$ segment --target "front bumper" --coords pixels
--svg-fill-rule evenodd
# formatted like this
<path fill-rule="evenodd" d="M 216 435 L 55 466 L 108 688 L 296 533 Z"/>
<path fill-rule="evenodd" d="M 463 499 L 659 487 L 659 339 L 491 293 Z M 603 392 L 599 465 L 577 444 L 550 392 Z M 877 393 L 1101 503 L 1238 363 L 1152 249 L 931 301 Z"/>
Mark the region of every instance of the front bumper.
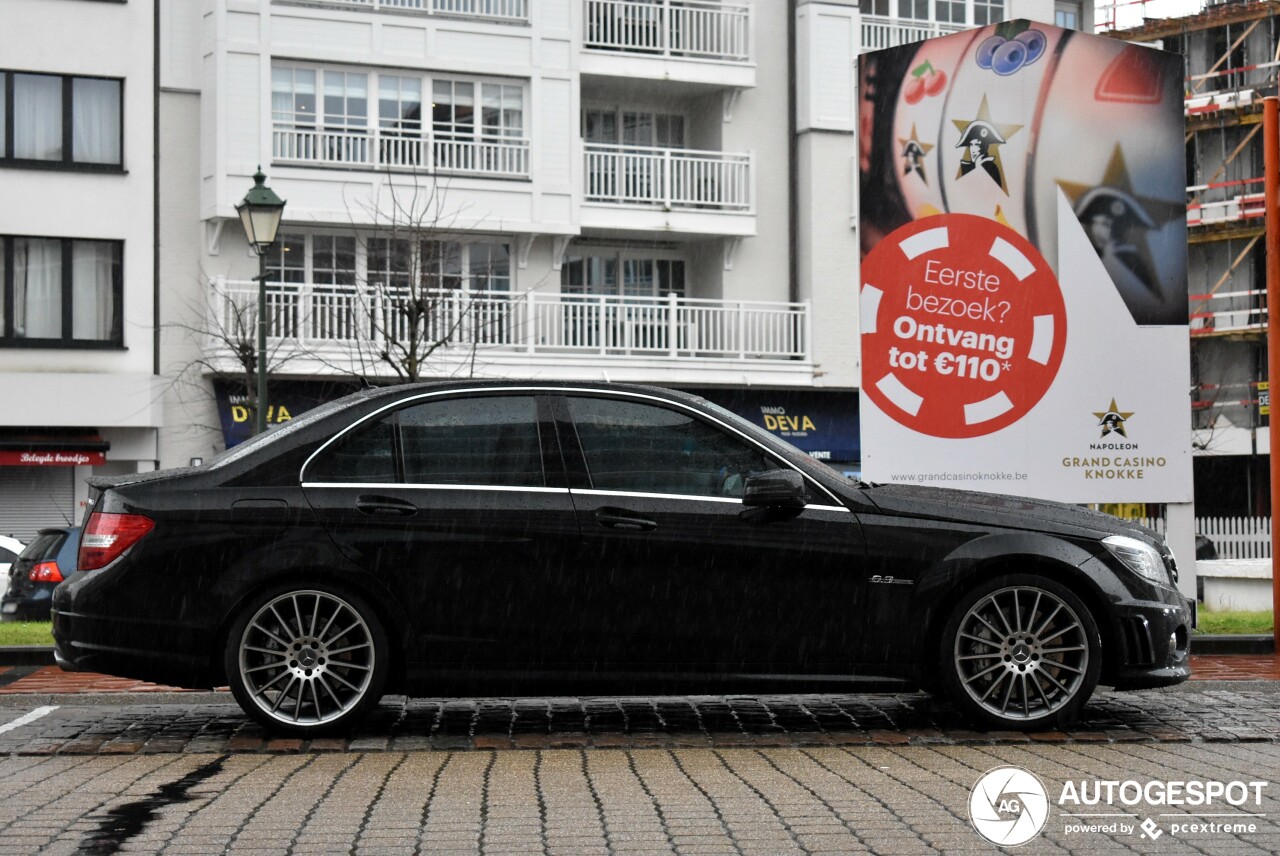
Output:
<path fill-rule="evenodd" d="M 1193 619 L 1192 611 L 1181 595 L 1171 592 L 1169 596 L 1158 602 L 1123 603 L 1116 606 L 1113 634 L 1119 656 L 1113 659 L 1114 666 L 1112 674 L 1104 674 L 1102 680 L 1118 689 L 1140 689 L 1167 686 L 1186 681 L 1191 675 L 1189 646 Z"/>

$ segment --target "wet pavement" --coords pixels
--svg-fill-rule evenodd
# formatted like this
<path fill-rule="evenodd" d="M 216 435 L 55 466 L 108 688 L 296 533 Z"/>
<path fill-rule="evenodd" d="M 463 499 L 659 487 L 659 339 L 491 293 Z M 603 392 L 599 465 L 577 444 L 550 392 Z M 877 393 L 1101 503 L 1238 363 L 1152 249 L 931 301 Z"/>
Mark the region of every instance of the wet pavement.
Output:
<path fill-rule="evenodd" d="M 55 667 L 0 667 L 0 755 L 64 755 L 178 752 L 312 752 L 550 748 L 919 745 L 1166 742 L 1280 742 L 1280 657 L 1230 655 L 1194 658 L 1195 679 L 1181 686 L 1160 690 L 1121 693 L 1099 690 L 1076 723 L 1062 730 L 1028 734 L 975 730 L 946 702 L 922 693 L 897 694 L 447 699 L 388 697 L 354 733 L 312 740 L 273 737 L 245 717 L 226 690 L 207 692 L 184 690 L 90 673 L 65 673 Z M 4 724 L 43 711 L 23 726 L 6 730 Z"/>
<path fill-rule="evenodd" d="M 970 798 L 979 777 L 996 766 L 1015 764 L 1039 776 L 1051 801 L 1043 830 L 1018 853 L 1136 853 L 1259 854 L 1280 852 L 1280 783 L 1280 719 L 1280 657 L 1235 655 L 1195 658 L 1196 679 L 1178 687 L 1140 692 L 1098 692 L 1076 725 L 1059 731 L 1027 734 L 973 731 L 949 705 L 922 694 L 470 699 L 388 698 L 355 733 L 315 740 L 275 738 L 247 719 L 226 692 L 185 691 L 99 675 L 63 673 L 52 666 L 0 668 L 0 855 L 140 853 L 176 854 L 431 854 L 576 856 L 853 853 L 997 853 L 970 822 Z M 1256 806 L 1125 805 L 1072 807 L 1059 797 L 1070 782 L 1241 779 L 1266 783 Z"/>

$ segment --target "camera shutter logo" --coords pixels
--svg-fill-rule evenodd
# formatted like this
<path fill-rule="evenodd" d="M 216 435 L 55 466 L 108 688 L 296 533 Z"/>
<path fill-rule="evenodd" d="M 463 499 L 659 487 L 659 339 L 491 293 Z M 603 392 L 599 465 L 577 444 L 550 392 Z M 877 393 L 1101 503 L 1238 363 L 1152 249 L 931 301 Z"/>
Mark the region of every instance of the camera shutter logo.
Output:
<path fill-rule="evenodd" d="M 1009 847 L 1021 845 L 1036 837 L 1044 827 L 1049 815 L 1049 800 L 1045 787 L 1038 777 L 1023 768 L 1014 766 L 1001 766 L 988 771 L 976 782 L 971 792 L 969 803 L 970 819 L 977 832 L 996 845 Z"/>

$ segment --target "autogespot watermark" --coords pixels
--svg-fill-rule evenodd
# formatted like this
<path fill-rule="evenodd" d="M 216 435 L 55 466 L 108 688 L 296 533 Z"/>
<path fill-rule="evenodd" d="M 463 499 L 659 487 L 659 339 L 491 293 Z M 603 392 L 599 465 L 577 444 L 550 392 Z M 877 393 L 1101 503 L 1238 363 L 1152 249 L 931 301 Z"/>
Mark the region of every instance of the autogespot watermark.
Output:
<path fill-rule="evenodd" d="M 1171 780 L 1167 781 L 1105 780 L 1067 780 L 1062 786 L 1056 800 L 1064 834 L 1134 835 L 1153 841 L 1168 833 L 1175 837 L 1180 835 L 1237 837 L 1256 833 L 1265 814 L 1259 811 L 1268 781 Z M 1002 847 L 1016 847 L 1038 837 L 1048 824 L 1051 802 L 1047 788 L 1036 775 L 1019 766 L 1001 766 L 985 772 L 972 787 L 969 803 L 970 819 L 977 832 L 989 841 Z M 1160 812 L 1165 806 L 1181 809 L 1176 813 Z"/>

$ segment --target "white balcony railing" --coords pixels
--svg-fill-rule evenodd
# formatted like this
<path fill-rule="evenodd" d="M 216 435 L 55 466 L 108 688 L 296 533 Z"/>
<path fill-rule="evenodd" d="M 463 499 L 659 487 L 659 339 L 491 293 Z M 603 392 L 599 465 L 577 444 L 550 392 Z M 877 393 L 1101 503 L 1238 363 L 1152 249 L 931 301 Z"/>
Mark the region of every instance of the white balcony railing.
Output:
<path fill-rule="evenodd" d="M 890 17 L 864 14 L 861 18 L 861 39 L 860 52 L 868 52 L 893 47 L 964 30 L 969 25 L 961 24 L 954 24 L 923 20 Z"/>
<path fill-rule="evenodd" d="M 529 19 L 529 0 L 305 0 L 307 5 L 317 5 L 368 10 L 453 16 L 508 23 L 527 23 Z M 304 0 L 290 0 L 290 2 L 304 2 Z"/>
<path fill-rule="evenodd" d="M 588 48 L 672 57 L 706 59 L 723 62 L 746 62 L 750 60 L 750 37 L 751 7 L 746 3 L 705 0 L 584 0 L 584 46 Z"/>
<path fill-rule="evenodd" d="M 751 171 L 753 159 L 751 153 L 730 153 L 681 149 L 635 147 L 593 143 L 585 145 L 585 200 L 591 202 L 661 206 L 665 208 L 708 209 L 747 211 L 753 208 Z"/>
<path fill-rule="evenodd" d="M 371 133 L 363 131 L 330 130 L 278 125 L 273 129 L 273 162 L 280 164 L 301 164 L 325 166 L 352 166 L 432 173 L 464 174 L 506 178 L 527 178 L 529 174 L 529 142 L 522 139 L 448 139 L 432 135 L 410 136 L 403 133 Z"/>
<path fill-rule="evenodd" d="M 797 360 L 809 357 L 809 307 L 807 303 L 711 300 L 676 297 L 648 297 L 490 292 L 442 289 L 419 295 L 427 309 L 420 322 L 422 340 L 470 349 L 474 346 L 564 358 L 635 356 L 672 359 Z M 302 349 L 333 352 L 334 347 L 379 352 L 387 339 L 409 339 L 409 317 L 398 305 L 407 295 L 390 289 L 324 285 L 268 283 L 267 338 Z M 211 289 L 211 311 L 217 313 L 214 323 L 223 331 L 244 330 L 248 319 L 257 319 L 257 286 L 255 282 L 217 280 Z"/>

